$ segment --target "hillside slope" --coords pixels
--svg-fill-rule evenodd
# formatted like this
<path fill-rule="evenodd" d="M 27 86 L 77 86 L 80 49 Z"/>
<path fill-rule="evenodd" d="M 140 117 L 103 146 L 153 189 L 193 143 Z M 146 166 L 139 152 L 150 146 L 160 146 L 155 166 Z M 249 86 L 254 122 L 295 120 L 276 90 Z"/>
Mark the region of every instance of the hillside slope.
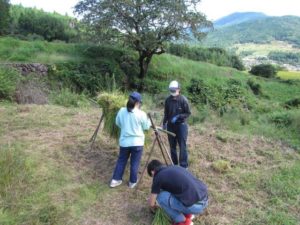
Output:
<path fill-rule="evenodd" d="M 270 17 L 259 19 L 254 21 L 250 21 L 226 27 L 217 28 L 216 30 L 210 33 L 204 41 L 204 45 L 211 46 L 218 46 L 227 47 L 239 43 L 269 43 L 276 40 L 279 41 L 284 41 L 288 43 L 292 44 L 296 46 L 300 46 L 300 17 L 292 16 L 284 16 L 282 17 Z"/>
<path fill-rule="evenodd" d="M 238 24 L 255 20 L 267 17 L 264 13 L 254 12 L 237 12 L 221 18 L 215 21 L 214 23 L 214 27 L 217 28 L 234 25 Z"/>
<path fill-rule="evenodd" d="M 189 131 L 188 144 L 190 171 L 206 182 L 209 188 L 210 205 L 205 214 L 195 219 L 194 225 L 233 224 L 282 224 L 297 225 L 300 220 L 298 198 L 300 194 L 300 158 L 298 150 L 300 150 L 300 110 L 296 100 L 287 109 L 285 103 L 300 96 L 299 82 L 293 81 L 285 81 L 255 77 L 231 68 L 220 67 L 165 54 L 153 58 L 145 84 L 150 93 L 143 93 L 143 109 L 154 114 L 157 125 L 161 122 L 163 108 L 161 104 L 168 94 L 168 82 L 175 79 L 180 80 L 183 94 L 189 98 L 213 95 L 215 103 L 224 98 L 224 89 L 232 104 L 223 111 L 222 117 L 210 104 L 192 104 L 192 115 L 189 119 Z M 0 102 L 0 225 L 28 224 L 44 225 L 53 224 L 88 225 L 150 225 L 154 216 L 148 210 L 147 201 L 152 179 L 146 175 L 138 192 L 127 188 L 128 176 L 128 169 L 124 177 L 124 184 L 114 190 L 108 187 L 118 154 L 119 148 L 116 142 L 108 138 L 104 131 L 100 131 L 93 149 L 89 148 L 89 141 L 98 123 L 101 110 L 90 106 L 74 107 L 65 107 L 54 105 L 18 105 L 12 102 Z M 15 45 L 2 45 L 0 49 L 12 63 L 20 55 L 23 62 L 30 61 L 55 64 L 70 63 L 80 67 L 91 67 L 86 62 L 94 56 L 94 61 L 100 60 L 115 69 L 124 54 L 112 47 L 100 48 L 92 46 L 88 55 L 85 48 L 72 45 L 42 42 L 23 42 L 14 40 Z M 88 70 L 83 74 L 82 68 L 64 67 L 54 78 L 58 80 L 67 75 L 70 80 L 75 77 L 81 77 L 78 81 L 82 86 L 86 81 L 95 84 L 96 77 L 102 79 L 101 74 Z M 206 91 L 201 93 L 202 85 L 197 86 L 198 93 L 192 94 L 187 90 L 190 85 L 194 84 L 201 80 Z M 150 148 L 145 148 L 140 169 L 141 173 Z M 155 158 L 162 159 L 159 149 L 155 149 Z M 56 57 L 46 58 L 51 54 L 63 56 L 58 61 Z M 68 100 L 69 95 L 64 95 L 64 100 Z M 162 137 L 167 145 L 167 136 Z M 258 90 L 258 95 L 254 94 L 253 90 Z M 4 62 L 5 55 L 0 55 Z"/>

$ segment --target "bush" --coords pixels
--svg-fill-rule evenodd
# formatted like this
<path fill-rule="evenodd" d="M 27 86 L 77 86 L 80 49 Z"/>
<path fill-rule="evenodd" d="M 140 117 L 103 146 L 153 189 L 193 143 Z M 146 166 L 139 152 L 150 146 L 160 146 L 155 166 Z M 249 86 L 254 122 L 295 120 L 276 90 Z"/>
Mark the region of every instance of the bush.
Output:
<path fill-rule="evenodd" d="M 117 86 L 122 86 L 122 82 L 124 79 L 124 75 L 122 71 L 118 70 L 119 66 L 112 61 L 107 60 L 103 60 L 97 63 L 65 63 L 57 64 L 51 67 L 50 72 L 50 78 L 55 82 L 60 82 L 63 88 L 70 88 L 76 92 L 80 93 L 83 92 L 87 93 L 90 95 L 95 96 L 98 92 L 106 90 L 110 90 L 112 85 L 117 81 Z"/>
<path fill-rule="evenodd" d="M 10 68 L 4 67 L 0 67 L 0 101 L 1 99 L 12 100 L 14 97 L 16 87 L 18 83 L 21 79 L 21 75 L 15 70 Z"/>
<path fill-rule="evenodd" d="M 254 75 L 261 76 L 261 77 L 270 78 L 275 77 L 277 73 L 276 69 L 273 65 L 269 64 L 262 64 L 254 66 L 253 66 L 249 72 Z"/>
<path fill-rule="evenodd" d="M 288 126 L 292 124 L 292 119 L 290 114 L 286 112 L 276 112 L 270 115 L 270 121 L 275 124 L 279 126 L 287 127 Z"/>
<path fill-rule="evenodd" d="M 262 95 L 262 93 L 263 95 L 261 86 L 256 80 L 252 79 L 249 79 L 247 82 L 247 84 L 250 88 L 252 90 L 253 94 L 258 95 Z"/>
<path fill-rule="evenodd" d="M 191 102 L 195 104 L 200 104 L 209 105 L 213 109 L 218 111 L 221 116 L 226 112 L 228 108 L 233 107 L 237 107 L 242 109 L 245 108 L 250 109 L 251 107 L 248 96 L 245 89 L 239 80 L 231 79 L 227 81 L 226 85 L 220 85 L 214 84 L 214 85 L 206 83 L 202 80 L 191 79 L 191 84 L 187 88 Z"/>
<path fill-rule="evenodd" d="M 186 58 L 197 61 L 201 61 L 211 63 L 220 66 L 226 66 L 235 68 L 239 70 L 244 70 L 244 66 L 242 62 L 239 58 L 238 56 L 228 54 L 225 49 L 213 47 L 214 48 L 208 48 L 190 47 L 186 45 L 180 44 L 170 44 L 167 50 L 168 53 L 178 56 Z"/>
<path fill-rule="evenodd" d="M 294 98 L 284 103 L 286 104 L 284 104 L 285 108 L 291 109 L 289 108 L 296 108 L 300 107 L 300 97 L 296 98 Z"/>
<path fill-rule="evenodd" d="M 66 107 L 86 107 L 90 105 L 90 103 L 84 94 L 78 94 L 74 93 L 68 89 L 62 89 L 59 93 L 55 92 L 52 92 L 50 96 L 51 102 L 54 104 L 60 105 Z"/>

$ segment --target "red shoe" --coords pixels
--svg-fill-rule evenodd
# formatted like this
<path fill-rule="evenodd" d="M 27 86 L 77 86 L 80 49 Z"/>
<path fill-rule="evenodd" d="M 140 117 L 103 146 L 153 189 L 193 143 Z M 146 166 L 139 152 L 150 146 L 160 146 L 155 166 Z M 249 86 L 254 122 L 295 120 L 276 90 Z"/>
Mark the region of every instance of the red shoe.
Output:
<path fill-rule="evenodd" d="M 195 216 L 194 214 L 188 214 L 184 215 L 186 219 L 188 219 L 192 220 L 196 217 Z"/>
<path fill-rule="evenodd" d="M 193 222 L 189 219 L 185 218 L 187 219 L 183 222 L 175 223 L 172 224 L 175 225 L 193 225 Z"/>

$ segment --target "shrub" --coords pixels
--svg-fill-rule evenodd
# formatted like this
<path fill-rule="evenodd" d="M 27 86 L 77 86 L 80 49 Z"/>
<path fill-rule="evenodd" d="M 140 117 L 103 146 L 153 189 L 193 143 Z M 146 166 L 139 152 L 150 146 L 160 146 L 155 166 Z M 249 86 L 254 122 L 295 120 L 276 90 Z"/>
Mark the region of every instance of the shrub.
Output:
<path fill-rule="evenodd" d="M 191 102 L 195 104 L 200 104 L 209 105 L 213 109 L 218 111 L 221 116 L 226 112 L 228 108 L 233 107 L 244 108 L 251 109 L 251 105 L 249 100 L 249 96 L 247 94 L 245 89 L 239 80 L 233 79 L 228 80 L 226 84 L 222 86 L 217 84 L 211 85 L 213 84 L 208 84 L 201 80 L 192 79 L 190 84 L 187 88 Z"/>
<path fill-rule="evenodd" d="M 290 100 L 288 100 L 288 101 L 284 103 L 285 108 L 289 108 L 288 109 L 292 108 L 296 108 L 300 107 L 300 97 L 296 98 L 294 98 Z"/>
<path fill-rule="evenodd" d="M 253 94 L 258 95 L 262 95 L 262 93 L 263 95 L 261 86 L 256 80 L 252 79 L 249 79 L 247 82 L 247 84 L 250 88 L 252 90 Z"/>
<path fill-rule="evenodd" d="M 103 60 L 96 63 L 91 62 L 81 63 L 61 63 L 51 67 L 49 73 L 52 80 L 60 82 L 63 88 L 70 88 L 76 92 L 85 92 L 93 96 L 95 96 L 99 91 L 110 90 L 113 83 L 116 81 L 118 86 L 122 86 L 122 83 L 124 74 L 119 70 L 119 66 L 115 62 L 107 60 Z"/>
<path fill-rule="evenodd" d="M 52 92 L 50 96 L 51 102 L 54 104 L 60 105 L 66 107 L 86 107 L 90 105 L 89 101 L 88 100 L 85 96 L 84 94 L 77 94 L 73 92 L 68 89 L 63 89 L 59 92 Z"/>
<path fill-rule="evenodd" d="M 286 127 L 292 124 L 292 119 L 290 114 L 286 112 L 276 112 L 270 115 L 270 121 L 275 124 L 279 126 L 283 126 Z"/>
<path fill-rule="evenodd" d="M 194 47 L 190 47 L 186 45 L 180 44 L 170 44 L 168 47 L 167 52 L 174 55 L 186 58 L 197 61 L 201 61 L 211 63 L 220 66 L 227 66 L 235 68 L 239 70 L 244 70 L 244 66 L 242 62 L 239 58 L 239 57 L 235 55 L 231 55 L 225 50 L 221 48 L 214 47 L 210 48 Z"/>
<path fill-rule="evenodd" d="M 16 70 L 9 68 L 4 67 L 0 67 L 0 99 L 12 100 L 14 96 L 17 84 L 21 78 L 21 76 Z"/>
<path fill-rule="evenodd" d="M 254 75 L 260 76 L 262 77 L 271 78 L 276 76 L 277 72 L 274 66 L 270 64 L 258 64 L 260 65 L 253 66 L 249 72 Z"/>

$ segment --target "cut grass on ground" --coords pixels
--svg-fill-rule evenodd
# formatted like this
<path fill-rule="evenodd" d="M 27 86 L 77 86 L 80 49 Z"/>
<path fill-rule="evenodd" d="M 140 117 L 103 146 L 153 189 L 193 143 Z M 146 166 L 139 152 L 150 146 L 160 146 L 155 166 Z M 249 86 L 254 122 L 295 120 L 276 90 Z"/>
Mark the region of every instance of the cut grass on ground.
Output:
<path fill-rule="evenodd" d="M 66 108 L 54 106 L 16 105 L 0 103 L 0 134 L 1 156 L 0 165 L 1 171 L 5 171 L 6 177 L 5 181 L 1 176 L 0 189 L 1 197 L 0 224 L 6 225 L 19 224 L 68 224 L 72 225 L 83 224 L 147 225 L 151 224 L 153 217 L 146 205 L 151 183 L 151 179 L 145 175 L 142 185 L 137 193 L 127 188 L 128 176 L 127 169 L 124 178 L 124 184 L 114 190 L 107 187 L 118 155 L 118 146 L 116 142 L 111 140 L 101 131 L 98 137 L 93 150 L 87 149 L 87 142 L 91 136 L 98 122 L 100 113 L 98 109 L 86 108 Z M 196 218 L 194 225 L 215 224 L 292 224 L 296 225 L 299 220 L 299 207 L 297 196 L 299 196 L 300 179 L 299 154 L 281 143 L 260 137 L 243 135 L 238 132 L 227 131 L 223 125 L 216 122 L 207 122 L 195 126 L 191 126 L 188 144 L 190 155 L 190 171 L 203 180 L 208 184 L 210 195 L 210 205 L 205 215 Z M 222 172 L 214 170 L 212 164 L 220 159 L 230 162 L 230 168 Z M 142 170 L 149 149 L 145 149 L 141 168 Z M 227 142 L 222 141 L 217 137 L 226 132 Z M 161 158 L 157 148 L 154 158 Z"/>

